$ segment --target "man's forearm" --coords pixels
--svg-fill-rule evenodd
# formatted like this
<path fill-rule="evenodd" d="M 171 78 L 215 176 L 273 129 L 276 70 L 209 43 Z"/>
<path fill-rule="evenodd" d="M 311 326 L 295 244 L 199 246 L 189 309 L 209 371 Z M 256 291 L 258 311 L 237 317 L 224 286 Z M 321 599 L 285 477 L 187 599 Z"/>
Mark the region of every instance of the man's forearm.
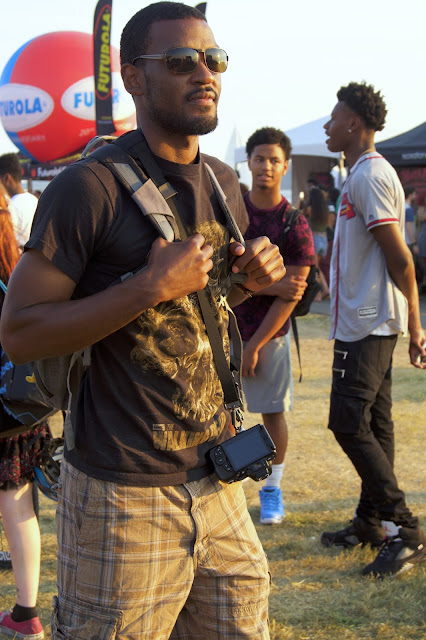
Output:
<path fill-rule="evenodd" d="M 256 295 L 266 295 L 278 297 L 285 301 L 297 303 L 302 297 L 306 287 L 306 279 L 310 270 L 310 266 L 301 266 L 289 265 L 287 269 L 286 275 L 279 281 L 257 293 Z"/>
<path fill-rule="evenodd" d="M 283 297 L 287 295 L 286 287 L 281 280 L 275 283 L 269 287 L 258 292 L 256 292 L 256 295 L 260 295 L 278 297 Z"/>
<path fill-rule="evenodd" d="M 297 303 L 296 301 L 289 302 L 276 298 L 256 331 L 250 339 L 250 341 L 258 350 L 274 337 L 274 336 L 281 328 L 290 316 Z"/>

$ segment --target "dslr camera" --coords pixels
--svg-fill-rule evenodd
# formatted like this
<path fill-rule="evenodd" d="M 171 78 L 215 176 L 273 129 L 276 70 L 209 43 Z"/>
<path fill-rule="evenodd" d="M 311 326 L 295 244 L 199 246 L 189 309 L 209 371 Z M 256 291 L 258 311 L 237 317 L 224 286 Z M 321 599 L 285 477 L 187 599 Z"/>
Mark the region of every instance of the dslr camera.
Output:
<path fill-rule="evenodd" d="M 271 473 L 272 460 L 276 457 L 276 448 L 264 425 L 258 424 L 248 429 L 240 431 L 233 437 L 211 449 L 209 453 L 217 475 L 222 482 L 231 483 L 249 477 L 256 481 L 262 480 L 268 477 Z"/>

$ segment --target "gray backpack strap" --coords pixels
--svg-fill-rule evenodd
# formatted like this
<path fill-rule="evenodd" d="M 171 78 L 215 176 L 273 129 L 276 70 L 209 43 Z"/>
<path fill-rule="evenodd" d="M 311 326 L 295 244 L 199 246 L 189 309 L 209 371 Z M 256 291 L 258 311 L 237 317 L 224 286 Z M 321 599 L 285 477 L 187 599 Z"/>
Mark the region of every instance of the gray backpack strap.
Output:
<path fill-rule="evenodd" d="M 141 210 L 144 215 L 148 217 L 160 236 L 171 242 L 180 236 L 173 214 L 167 204 L 165 197 L 170 197 L 176 194 L 175 189 L 170 193 L 163 195 L 150 178 L 146 176 L 131 156 L 114 143 L 98 147 L 89 154 L 106 166 L 124 186 Z"/>

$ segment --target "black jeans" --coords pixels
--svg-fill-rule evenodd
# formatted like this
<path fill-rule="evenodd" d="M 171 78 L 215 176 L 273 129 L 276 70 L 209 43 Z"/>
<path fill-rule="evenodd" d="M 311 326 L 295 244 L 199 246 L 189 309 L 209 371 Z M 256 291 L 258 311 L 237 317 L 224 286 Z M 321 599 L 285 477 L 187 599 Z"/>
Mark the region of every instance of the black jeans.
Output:
<path fill-rule="evenodd" d="M 333 431 L 336 439 L 353 464 L 362 482 L 360 499 L 356 512 L 358 517 L 376 526 L 383 520 L 391 521 L 398 525 L 415 528 L 418 524 L 418 519 L 414 517 L 406 506 L 404 493 L 400 490 L 393 470 L 394 458 L 394 426 L 391 414 L 392 405 L 391 386 L 392 355 L 396 344 L 397 336 L 379 336 L 371 335 L 361 340 L 352 342 L 335 341 L 333 367 L 333 378 L 330 402 L 329 428 Z"/>

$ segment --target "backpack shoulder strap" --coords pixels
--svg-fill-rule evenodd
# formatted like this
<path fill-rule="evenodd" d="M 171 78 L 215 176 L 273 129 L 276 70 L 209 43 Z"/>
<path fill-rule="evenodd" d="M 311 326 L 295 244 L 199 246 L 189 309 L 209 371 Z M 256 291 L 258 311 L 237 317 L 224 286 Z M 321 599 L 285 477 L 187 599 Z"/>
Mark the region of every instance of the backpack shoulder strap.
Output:
<path fill-rule="evenodd" d="M 290 208 L 285 211 L 283 215 L 283 225 L 284 223 L 283 231 L 284 241 L 286 241 L 287 234 L 291 228 L 295 223 L 299 215 L 300 211 L 294 207 L 290 206 Z"/>
<path fill-rule="evenodd" d="M 146 176 L 131 156 L 114 142 L 98 148 L 92 151 L 91 155 L 108 168 L 125 188 L 141 210 L 144 215 L 148 217 L 160 235 L 170 242 L 179 237 L 179 232 L 174 216 L 163 195 L 151 179 Z M 176 194 L 175 189 L 168 197 Z"/>
<path fill-rule="evenodd" d="M 300 211 L 292 206 L 283 214 L 283 223 L 284 225 L 282 235 L 283 233 L 283 245 L 282 249 L 284 252 L 285 248 L 287 239 L 287 235 L 289 231 L 295 223 L 299 215 Z M 290 317 L 293 335 L 295 342 L 299 365 L 299 382 L 303 381 L 302 380 L 302 369 L 300 349 L 299 337 L 296 319 L 292 313 Z"/>
<path fill-rule="evenodd" d="M 134 130 L 116 139 L 114 144 L 130 155 L 133 160 L 138 159 L 147 172 L 165 200 L 169 203 L 169 207 L 174 197 L 177 193 L 175 189 L 165 179 L 159 167 L 155 161 L 154 157 L 144 137 L 139 130 Z"/>
<path fill-rule="evenodd" d="M 132 131 L 116 139 L 114 145 L 119 146 L 127 152 L 132 158 L 137 157 L 140 161 L 156 185 L 158 190 L 174 213 L 176 218 L 176 213 L 173 196 L 178 192 L 167 182 L 150 149 L 144 136 L 139 131 Z M 245 246 L 245 241 L 235 220 L 226 202 L 226 197 L 212 169 L 208 163 L 203 160 L 205 166 L 221 208 L 225 215 L 228 227 L 231 233 L 233 238 Z"/>
<path fill-rule="evenodd" d="M 302 382 L 303 373 L 302 370 L 301 358 L 299 338 L 298 329 L 296 319 L 296 317 L 292 315 L 290 317 L 293 334 L 295 342 L 299 365 L 299 382 Z"/>

